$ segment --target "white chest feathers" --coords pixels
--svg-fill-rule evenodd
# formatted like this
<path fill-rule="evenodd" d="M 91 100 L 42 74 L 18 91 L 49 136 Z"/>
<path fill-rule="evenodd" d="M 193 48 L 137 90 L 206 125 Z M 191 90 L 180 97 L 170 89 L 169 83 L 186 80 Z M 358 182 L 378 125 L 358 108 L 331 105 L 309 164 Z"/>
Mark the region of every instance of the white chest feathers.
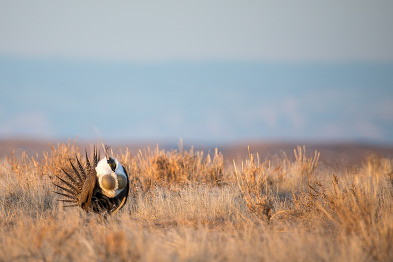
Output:
<path fill-rule="evenodd" d="M 127 177 L 122 166 L 117 159 L 113 159 L 114 161 L 114 165 L 115 171 L 113 171 L 106 158 L 104 158 L 98 162 L 96 169 L 98 181 L 103 194 L 110 198 L 114 198 L 121 192 L 122 192 L 127 185 L 128 181 Z"/>

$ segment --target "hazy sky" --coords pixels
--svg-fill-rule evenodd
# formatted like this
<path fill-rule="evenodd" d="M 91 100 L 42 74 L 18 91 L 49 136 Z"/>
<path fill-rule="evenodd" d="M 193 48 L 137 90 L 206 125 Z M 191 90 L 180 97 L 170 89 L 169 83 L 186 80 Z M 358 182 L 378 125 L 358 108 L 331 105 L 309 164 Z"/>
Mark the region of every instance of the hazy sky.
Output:
<path fill-rule="evenodd" d="M 78 1 L 74 0 L 60 1 L 52 0 L 44 1 L 40 0 L 34 1 L 0 0 L 0 54 L 20 56 L 49 57 L 72 59 L 92 59 L 136 61 L 221 60 L 320 61 L 393 61 L 393 35 L 392 31 L 393 19 L 393 1 L 365 1 L 361 0 L 305 1 L 214 1 L 208 0 L 186 1 Z"/>
<path fill-rule="evenodd" d="M 46 138 L 65 138 L 79 136 L 85 139 L 176 140 L 180 138 L 211 142 L 226 142 L 255 139 L 270 140 L 368 140 L 393 143 L 393 1 L 118 1 L 0 1 L 0 138 L 19 136 Z"/>

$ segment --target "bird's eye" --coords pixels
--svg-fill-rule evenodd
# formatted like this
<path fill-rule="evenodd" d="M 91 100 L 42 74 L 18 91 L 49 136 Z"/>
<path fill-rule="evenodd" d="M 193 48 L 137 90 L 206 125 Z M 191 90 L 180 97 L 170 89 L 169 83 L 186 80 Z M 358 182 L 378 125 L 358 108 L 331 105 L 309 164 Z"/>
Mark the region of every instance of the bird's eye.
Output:
<path fill-rule="evenodd" d="M 109 166 L 111 167 L 112 171 L 115 171 L 116 167 L 116 162 L 111 158 L 110 157 L 108 161 L 107 161 Z"/>

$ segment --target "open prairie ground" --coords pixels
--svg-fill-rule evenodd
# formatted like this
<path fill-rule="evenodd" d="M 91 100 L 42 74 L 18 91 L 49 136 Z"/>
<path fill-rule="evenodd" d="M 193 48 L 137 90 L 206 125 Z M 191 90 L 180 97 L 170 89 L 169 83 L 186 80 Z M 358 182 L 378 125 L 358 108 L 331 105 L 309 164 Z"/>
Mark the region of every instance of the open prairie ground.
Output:
<path fill-rule="evenodd" d="M 65 207 L 57 200 L 52 183 L 55 174 L 61 175 L 60 168 L 70 168 L 68 158 L 84 155 L 84 148 L 71 143 L 49 147 L 44 153 L 20 153 L 15 157 L 8 152 L 0 165 L 0 261 L 357 261 L 393 261 L 393 159 L 389 153 L 371 154 L 349 165 L 341 163 L 341 157 L 329 162 L 317 148 L 295 147 L 277 154 L 255 153 L 252 144 L 249 152 L 245 146 L 242 153 L 228 157 L 214 149 L 208 153 L 192 149 L 183 149 L 181 144 L 177 150 L 166 150 L 155 147 L 135 151 L 113 147 L 113 153 L 128 171 L 131 186 L 129 199 L 125 207 L 113 216 L 105 218 L 92 214 L 86 214 L 76 207 Z"/>

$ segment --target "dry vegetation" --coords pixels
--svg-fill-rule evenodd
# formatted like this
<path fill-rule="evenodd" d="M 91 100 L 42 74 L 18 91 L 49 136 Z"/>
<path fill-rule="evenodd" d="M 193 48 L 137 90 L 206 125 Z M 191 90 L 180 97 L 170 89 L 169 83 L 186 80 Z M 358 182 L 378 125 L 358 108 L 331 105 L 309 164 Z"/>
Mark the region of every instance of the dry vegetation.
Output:
<path fill-rule="evenodd" d="M 393 160 L 372 156 L 358 168 L 336 168 L 332 170 L 318 164 L 319 152 L 307 154 L 304 147 L 298 147 L 292 156 L 284 156 L 262 160 L 259 155 L 249 154 L 249 158 L 224 169 L 223 156 L 217 151 L 210 155 L 183 149 L 168 152 L 158 148 L 142 150 L 134 156 L 129 151 L 113 153 L 127 168 L 132 184 L 129 201 L 122 211 L 107 219 L 91 214 L 87 214 L 76 208 L 64 208 L 56 200 L 51 183 L 52 174 L 60 171 L 59 166 L 68 167 L 67 158 L 82 154 L 75 144 L 60 144 L 39 158 L 24 155 L 19 159 L 11 157 L 0 166 L 0 261 L 241 261 L 393 261 Z"/>

